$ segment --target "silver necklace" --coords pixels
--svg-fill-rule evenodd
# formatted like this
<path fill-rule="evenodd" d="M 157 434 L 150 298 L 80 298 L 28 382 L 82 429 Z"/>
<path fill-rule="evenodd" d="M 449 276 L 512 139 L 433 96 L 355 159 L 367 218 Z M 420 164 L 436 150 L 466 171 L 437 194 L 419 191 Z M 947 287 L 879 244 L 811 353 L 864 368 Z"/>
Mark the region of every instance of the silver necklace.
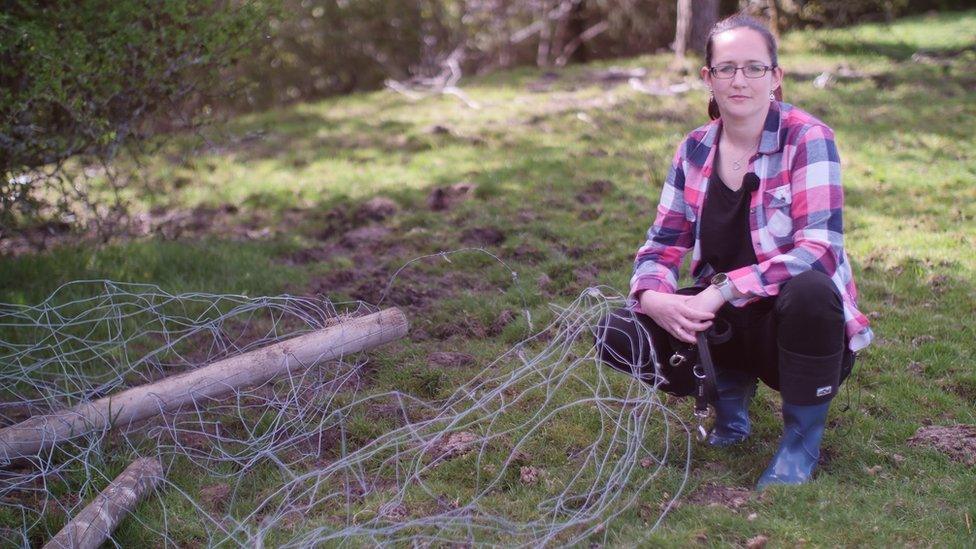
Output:
<path fill-rule="evenodd" d="M 733 169 L 737 171 L 741 169 L 741 166 L 740 161 L 733 161 Z"/>
<path fill-rule="evenodd" d="M 746 157 L 752 153 L 754 149 L 750 149 L 741 157 L 737 160 L 732 160 L 732 165 L 733 169 L 737 171 L 742 169 L 742 162 Z"/>

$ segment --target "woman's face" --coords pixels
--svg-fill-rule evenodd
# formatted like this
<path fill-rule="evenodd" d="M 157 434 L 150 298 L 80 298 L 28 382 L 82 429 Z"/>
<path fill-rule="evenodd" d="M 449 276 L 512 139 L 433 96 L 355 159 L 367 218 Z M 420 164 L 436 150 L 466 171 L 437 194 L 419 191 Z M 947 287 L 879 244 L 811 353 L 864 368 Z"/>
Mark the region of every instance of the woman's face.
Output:
<path fill-rule="evenodd" d="M 745 70 L 736 70 L 731 79 L 714 78 L 707 67 L 703 67 L 700 72 L 706 84 L 712 91 L 723 118 L 749 118 L 765 114 L 768 110 L 770 93 L 780 86 L 782 79 L 782 70 L 778 68 L 766 71 L 764 76 L 757 78 L 745 77 Z M 713 67 L 730 64 L 735 67 L 744 67 L 755 64 L 770 66 L 772 62 L 765 40 L 760 33 L 752 29 L 741 27 L 723 32 L 714 36 L 711 63 Z"/>

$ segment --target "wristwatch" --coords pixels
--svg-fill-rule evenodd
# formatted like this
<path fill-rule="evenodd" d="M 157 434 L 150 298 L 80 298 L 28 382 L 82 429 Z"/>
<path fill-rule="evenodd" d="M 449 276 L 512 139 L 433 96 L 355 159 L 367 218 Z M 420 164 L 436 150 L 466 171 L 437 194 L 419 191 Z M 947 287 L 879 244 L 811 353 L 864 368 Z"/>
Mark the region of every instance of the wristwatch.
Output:
<path fill-rule="evenodd" d="M 733 290 L 733 286 L 726 273 L 716 273 L 711 280 L 711 285 L 718 290 L 726 302 L 730 302 L 734 299 Z"/>

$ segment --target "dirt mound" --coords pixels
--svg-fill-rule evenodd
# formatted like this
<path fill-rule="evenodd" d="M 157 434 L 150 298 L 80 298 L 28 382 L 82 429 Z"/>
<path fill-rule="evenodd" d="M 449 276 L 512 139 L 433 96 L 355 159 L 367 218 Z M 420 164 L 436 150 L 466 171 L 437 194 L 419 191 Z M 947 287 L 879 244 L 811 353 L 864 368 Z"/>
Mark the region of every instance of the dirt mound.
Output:
<path fill-rule="evenodd" d="M 687 498 L 683 503 L 710 506 L 723 506 L 735 510 L 749 502 L 752 493 L 752 489 L 741 487 L 734 487 L 711 484 L 706 484 Z"/>
<path fill-rule="evenodd" d="M 479 437 L 472 433 L 464 431 L 452 433 L 446 436 L 442 436 L 428 452 L 435 457 L 435 461 L 441 461 L 461 456 L 472 450 Z"/>
<path fill-rule="evenodd" d="M 505 241 L 506 237 L 504 233 L 497 228 L 489 227 L 477 227 L 462 231 L 461 240 L 466 244 L 472 246 L 494 246 L 500 244 Z"/>
<path fill-rule="evenodd" d="M 489 328 L 488 333 L 491 336 L 495 336 L 501 333 L 508 324 L 515 320 L 516 316 L 515 312 L 509 309 L 504 309 L 498 316 Z"/>
<path fill-rule="evenodd" d="M 390 229 L 381 225 L 370 225 L 351 230 L 344 234 L 341 240 L 341 244 L 348 248 L 355 249 L 357 248 L 371 246 L 384 241 L 391 233 Z"/>
<path fill-rule="evenodd" d="M 765 547 L 769 540 L 767 536 L 761 534 L 747 540 L 746 545 L 747 549 L 761 549 Z"/>
<path fill-rule="evenodd" d="M 587 206 L 601 201 L 603 197 L 613 191 L 614 185 L 610 180 L 595 180 L 590 182 L 583 191 L 576 195 L 576 201 Z"/>
<path fill-rule="evenodd" d="M 225 483 L 221 483 L 202 488 L 200 494 L 202 502 L 212 510 L 218 510 L 223 508 L 231 492 L 230 486 Z"/>
<path fill-rule="evenodd" d="M 399 210 L 398 204 L 389 198 L 383 197 L 375 197 L 362 204 L 356 211 L 356 218 L 365 221 L 381 221 L 396 214 Z"/>
<path fill-rule="evenodd" d="M 459 367 L 468 365 L 474 363 L 474 357 L 470 354 L 458 352 L 434 352 L 427 356 L 427 363 L 432 366 L 447 367 Z"/>
<path fill-rule="evenodd" d="M 919 428 L 913 436 L 907 440 L 908 445 L 918 447 L 931 447 L 949 455 L 951 459 L 970 465 L 976 465 L 976 426 L 970 425 L 957 424 L 952 426 L 926 426 Z"/>
<path fill-rule="evenodd" d="M 532 485 L 537 484 L 544 473 L 541 469 L 531 466 L 520 466 L 520 481 L 526 485 Z"/>
<path fill-rule="evenodd" d="M 476 184 L 463 182 L 444 187 L 438 187 L 433 189 L 428 196 L 427 200 L 427 204 L 430 209 L 437 211 L 449 209 L 466 200 L 473 198 L 475 192 Z"/>

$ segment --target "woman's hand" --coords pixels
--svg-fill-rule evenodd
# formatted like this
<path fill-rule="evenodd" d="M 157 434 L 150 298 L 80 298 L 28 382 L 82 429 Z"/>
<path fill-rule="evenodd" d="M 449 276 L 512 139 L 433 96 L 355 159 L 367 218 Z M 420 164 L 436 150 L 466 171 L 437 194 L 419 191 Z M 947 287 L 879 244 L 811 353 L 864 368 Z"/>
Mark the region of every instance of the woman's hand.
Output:
<path fill-rule="evenodd" d="M 710 327 L 714 316 L 714 312 L 704 311 L 694 307 L 688 301 L 696 296 L 690 296 L 657 292 L 652 290 L 647 290 L 640 295 L 640 303 L 642 311 L 651 318 L 660 326 L 666 330 L 679 340 L 691 344 L 697 343 L 695 334 Z"/>

